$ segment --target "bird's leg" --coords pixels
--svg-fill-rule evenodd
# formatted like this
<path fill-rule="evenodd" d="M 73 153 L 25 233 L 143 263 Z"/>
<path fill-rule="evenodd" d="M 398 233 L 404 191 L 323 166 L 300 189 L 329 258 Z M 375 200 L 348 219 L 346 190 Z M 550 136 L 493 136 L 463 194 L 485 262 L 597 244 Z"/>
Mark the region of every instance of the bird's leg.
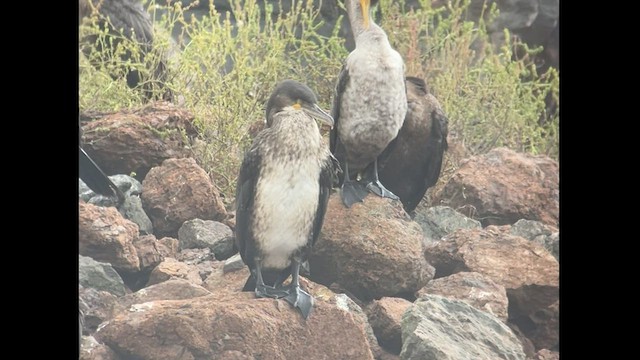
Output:
<path fill-rule="evenodd" d="M 284 300 L 288 302 L 292 305 L 300 310 L 304 318 L 307 319 L 312 309 L 314 302 L 314 300 L 312 296 L 301 288 L 299 284 L 299 279 L 300 261 L 293 259 L 292 262 L 292 279 L 291 283 L 288 287 L 288 295 L 283 298 Z"/>
<path fill-rule="evenodd" d="M 378 159 L 374 160 L 373 175 L 373 179 L 370 179 L 366 186 L 369 191 L 381 197 L 389 198 L 395 200 L 399 200 L 399 197 L 394 194 L 383 186 L 380 182 L 378 176 L 377 160 Z"/>
<path fill-rule="evenodd" d="M 256 297 L 261 298 L 265 297 L 274 298 L 278 299 L 288 295 L 289 293 L 287 289 L 283 289 L 278 286 L 278 288 L 270 286 L 265 284 L 263 279 L 261 265 L 260 261 L 256 261 L 256 287 L 255 291 Z"/>
<path fill-rule="evenodd" d="M 362 202 L 367 195 L 367 192 L 363 185 L 356 180 L 351 180 L 349 174 L 348 161 L 345 160 L 345 165 L 344 174 L 345 176 L 341 191 L 343 203 L 348 209 L 352 205 L 357 202 Z"/>

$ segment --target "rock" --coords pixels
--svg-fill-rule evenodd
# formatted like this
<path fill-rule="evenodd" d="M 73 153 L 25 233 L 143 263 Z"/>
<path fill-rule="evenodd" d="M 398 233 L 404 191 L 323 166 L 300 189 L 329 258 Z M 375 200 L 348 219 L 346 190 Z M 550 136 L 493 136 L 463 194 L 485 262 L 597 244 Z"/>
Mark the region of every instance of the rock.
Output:
<path fill-rule="evenodd" d="M 89 256 L 96 260 L 111 263 L 115 269 L 127 271 L 139 271 L 140 267 L 138 256 L 132 242 L 138 238 L 138 226 L 125 218 L 114 208 L 107 208 L 79 202 L 79 251 L 81 255 Z"/>
<path fill-rule="evenodd" d="M 196 285 L 202 285 L 202 280 L 199 274 L 198 269 L 193 266 L 180 262 L 173 258 L 165 258 L 159 265 L 154 268 L 150 275 L 147 285 L 148 286 L 162 282 L 174 278 L 184 279 Z"/>
<path fill-rule="evenodd" d="M 530 315 L 525 318 L 515 318 L 511 320 L 515 323 L 519 324 L 521 329 L 525 329 L 523 332 L 532 342 L 536 349 L 557 349 L 559 345 L 559 300 L 547 307 L 539 310 Z"/>
<path fill-rule="evenodd" d="M 544 247 L 559 261 L 559 233 L 557 228 L 541 223 L 541 222 L 522 219 L 511 226 L 510 231 L 512 235 L 520 236 L 531 241 L 538 243 Z"/>
<path fill-rule="evenodd" d="M 190 299 L 211 294 L 210 292 L 201 286 L 192 283 L 186 280 L 178 278 L 174 278 L 139 290 L 134 293 L 126 295 L 119 300 L 120 305 L 125 309 L 129 309 L 133 305 L 159 300 L 175 300 Z"/>
<path fill-rule="evenodd" d="M 559 264 L 551 254 L 541 246 L 524 238 L 508 234 L 503 230 L 492 225 L 483 230 L 459 230 L 445 237 L 438 243 L 426 249 L 425 253 L 426 259 L 436 267 L 436 276 L 440 277 L 463 271 L 479 272 L 505 287 L 509 301 L 509 320 L 521 326 L 527 336 L 541 327 L 554 326 L 551 316 L 547 325 L 543 323 L 533 323 L 530 319 L 535 313 L 547 308 L 559 299 Z M 553 331 L 544 330 L 545 334 L 552 335 Z M 545 344 L 555 341 L 547 338 Z"/>
<path fill-rule="evenodd" d="M 127 175 L 121 174 L 117 174 L 108 177 L 126 196 L 137 196 L 141 195 L 142 191 L 142 183 L 133 177 Z"/>
<path fill-rule="evenodd" d="M 178 254 L 176 259 L 180 261 L 190 265 L 194 265 L 208 261 L 214 260 L 214 255 L 210 249 L 207 247 L 205 248 L 181 249 Z"/>
<path fill-rule="evenodd" d="M 108 292 L 117 296 L 123 296 L 126 292 L 126 288 L 123 281 L 118 273 L 113 268 L 110 264 L 106 263 L 98 262 L 91 258 L 79 255 L 79 284 L 86 288 L 91 288 Z"/>
<path fill-rule="evenodd" d="M 418 300 L 406 310 L 401 321 L 403 343 L 400 358 L 405 359 L 443 360 L 474 359 L 525 359 L 525 355 L 518 339 L 507 326 L 494 316 L 483 311 L 478 310 L 463 301 L 443 297 L 436 295 L 428 295 Z"/>
<path fill-rule="evenodd" d="M 150 219 L 144 211 L 140 197 L 136 195 L 130 196 L 125 195 L 125 199 L 121 207 L 118 209 L 125 219 L 129 220 L 138 225 L 140 235 L 146 235 L 153 234 L 153 226 Z"/>
<path fill-rule="evenodd" d="M 555 351 L 551 351 L 547 349 L 543 349 L 539 351 L 538 351 L 533 358 L 533 360 L 558 360 L 561 358 L 560 357 L 559 353 Z"/>
<path fill-rule="evenodd" d="M 131 358 L 160 360 L 169 359 L 225 359 L 232 354 L 236 359 L 259 358 L 263 360 L 288 359 L 300 358 L 303 353 L 305 359 L 373 359 L 363 328 L 352 315 L 325 301 L 317 301 L 309 318 L 305 321 L 297 311 L 284 301 L 264 298 L 256 299 L 253 293 L 252 292 L 215 294 L 186 300 L 169 300 L 148 302 L 122 316 L 115 318 L 98 331 L 97 338 L 117 351 L 128 354 Z"/>
<path fill-rule="evenodd" d="M 194 116 L 187 111 L 167 102 L 154 102 L 146 105 L 139 109 L 125 110 L 107 115 L 87 123 L 82 127 L 83 133 L 83 147 L 90 157 L 108 174 L 126 174 L 135 173 L 136 179 L 144 179 L 147 173 L 152 167 L 160 165 L 164 160 L 171 158 L 179 158 L 189 156 L 189 149 L 190 139 L 198 134 L 192 123 Z"/>
<path fill-rule="evenodd" d="M 144 235 L 135 240 L 133 243 L 139 258 L 141 271 L 151 270 L 163 261 L 166 255 L 170 255 L 171 251 L 166 246 L 161 243 L 152 235 Z"/>
<path fill-rule="evenodd" d="M 521 219 L 537 220 L 558 227 L 559 213 L 559 170 L 557 162 L 547 157 L 521 154 L 505 148 L 496 148 L 485 154 L 472 157 L 462 162 L 461 166 L 437 195 L 435 203 L 449 206 L 462 212 L 466 215 L 481 220 L 482 226 L 512 224 Z"/>
<path fill-rule="evenodd" d="M 369 321 L 380 344 L 387 350 L 394 354 L 400 354 L 402 346 L 402 339 L 401 322 L 403 314 L 412 303 L 402 298 L 384 297 L 379 300 L 375 300 L 367 306 L 366 311 Z"/>
<path fill-rule="evenodd" d="M 422 232 L 418 224 L 410 220 L 404 211 L 400 202 L 378 197 L 373 195 L 367 197 L 363 203 L 358 203 L 348 209 L 342 204 L 338 193 L 334 193 L 330 197 L 320 237 L 315 245 L 309 260 L 311 271 L 311 279 L 316 282 L 327 285 L 337 282 L 361 300 L 365 300 L 404 293 L 413 293 L 424 286 L 434 276 L 434 269 L 427 263 L 422 255 Z"/>
<path fill-rule="evenodd" d="M 90 335 L 94 333 L 100 324 L 114 317 L 118 310 L 118 298 L 110 292 L 93 289 L 80 286 L 79 291 L 80 307 L 84 315 L 83 334 L 86 335 Z"/>
<path fill-rule="evenodd" d="M 234 241 L 232 230 L 226 225 L 217 221 L 195 219 L 184 222 L 178 232 L 178 237 L 182 249 L 199 248 L 208 248 L 212 250 L 218 260 L 222 260 L 228 258 L 233 253 Z"/>
<path fill-rule="evenodd" d="M 204 281 L 203 287 L 213 293 L 227 292 L 228 293 L 236 293 L 241 291 L 249 275 L 249 269 L 245 266 L 230 272 L 224 272 L 223 268 L 224 264 L 221 262 L 217 262 L 213 264 L 211 273 Z"/>
<path fill-rule="evenodd" d="M 225 260 L 223 270 L 224 273 L 226 273 L 239 270 L 246 267 L 246 265 L 242 260 L 241 256 L 239 253 Z"/>
<path fill-rule="evenodd" d="M 508 316 L 508 300 L 504 286 L 495 283 L 491 278 L 476 272 L 460 272 L 448 276 L 432 280 L 422 289 L 418 291 L 417 296 L 421 297 L 431 294 L 464 301 L 479 310 L 488 312 L 506 323 Z"/>
<path fill-rule="evenodd" d="M 382 355 L 383 350 L 380 347 L 372 327 L 369 322 L 367 315 L 357 303 L 345 294 L 334 294 L 332 297 L 330 302 L 336 305 L 341 309 L 350 313 L 354 316 L 354 319 L 358 321 L 364 328 L 371 351 L 375 359 L 379 359 Z"/>
<path fill-rule="evenodd" d="M 467 217 L 451 208 L 444 206 L 434 206 L 426 209 L 422 208 L 417 208 L 414 219 L 422 228 L 428 244 L 437 241 L 444 236 L 458 229 L 471 229 L 475 228 L 479 229 L 483 227 L 480 222 Z"/>
<path fill-rule="evenodd" d="M 170 237 L 164 237 L 156 241 L 159 245 L 160 252 L 165 258 L 168 257 L 176 258 L 179 253 L 179 242 L 177 239 Z"/>
<path fill-rule="evenodd" d="M 82 341 L 80 355 L 79 359 L 82 360 L 122 360 L 112 349 L 105 345 L 97 342 L 95 338 L 91 336 L 83 336 Z"/>
<path fill-rule="evenodd" d="M 177 237 L 178 230 L 185 221 L 197 218 L 208 220 L 221 220 L 225 217 L 226 211 L 218 192 L 203 169 L 199 167 L 192 158 L 183 159 L 169 159 L 163 162 L 161 166 L 151 169 L 144 180 L 142 198 L 143 205 L 152 222 L 156 236 L 166 236 Z"/>

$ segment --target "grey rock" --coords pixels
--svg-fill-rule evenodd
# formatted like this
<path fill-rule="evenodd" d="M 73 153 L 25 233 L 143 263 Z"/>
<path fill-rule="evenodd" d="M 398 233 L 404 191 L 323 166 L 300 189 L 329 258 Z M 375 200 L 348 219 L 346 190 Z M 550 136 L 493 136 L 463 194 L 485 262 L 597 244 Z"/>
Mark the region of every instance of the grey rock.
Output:
<path fill-rule="evenodd" d="M 106 291 L 117 296 L 125 295 L 126 291 L 126 288 L 122 279 L 118 273 L 113 268 L 110 264 L 106 263 L 98 262 L 91 258 L 79 255 L 79 282 L 83 287 Z"/>
<path fill-rule="evenodd" d="M 223 272 L 224 274 L 242 269 L 246 266 L 245 265 L 239 253 L 238 253 L 225 260 L 223 268 Z"/>
<path fill-rule="evenodd" d="M 509 232 L 513 235 L 519 236 L 539 244 L 546 248 L 559 262 L 559 234 L 556 228 L 538 221 L 522 219 L 513 224 Z"/>
<path fill-rule="evenodd" d="M 209 248 L 215 254 L 217 259 L 223 259 L 223 255 L 229 257 L 233 250 L 233 235 L 231 229 L 225 224 L 216 221 L 208 220 L 194 219 L 189 221 L 184 222 L 178 231 L 178 239 L 180 242 L 181 249 L 200 248 Z"/>
<path fill-rule="evenodd" d="M 108 178 L 125 194 L 125 205 L 128 200 L 128 198 L 132 196 L 139 196 L 142 191 L 142 184 L 134 178 L 127 175 L 113 175 Z M 90 189 L 83 181 L 79 179 L 79 197 L 84 201 L 97 206 L 109 207 L 107 206 L 117 206 L 115 199 L 97 194 Z M 125 216 L 126 218 L 138 223 L 135 221 Z"/>
<path fill-rule="evenodd" d="M 417 210 L 414 220 L 422 227 L 426 242 L 433 242 L 438 241 L 444 236 L 458 229 L 470 229 L 475 228 L 479 229 L 482 227 L 480 222 L 470 218 L 456 211 L 450 207 L 444 206 L 434 206 L 425 210 L 421 209 Z"/>
<path fill-rule="evenodd" d="M 82 338 L 81 345 L 80 360 L 120 360 L 121 358 L 110 348 L 106 345 L 98 342 L 93 336 L 83 336 Z"/>
<path fill-rule="evenodd" d="M 135 223 L 139 226 L 139 231 L 141 235 L 148 235 L 153 234 L 153 226 L 151 221 L 143 209 L 142 202 L 139 195 L 125 195 L 125 200 L 121 207 L 117 210 L 123 215 L 123 217 Z"/>
<path fill-rule="evenodd" d="M 476 309 L 463 301 L 451 299 L 435 295 L 427 295 L 414 303 L 404 314 L 402 318 L 402 334 L 403 344 L 400 359 L 444 360 L 475 359 L 526 359 L 520 342 L 511 329 L 494 316 Z"/>
<path fill-rule="evenodd" d="M 100 324 L 113 318 L 118 310 L 118 298 L 114 295 L 106 291 L 98 290 L 91 288 L 87 288 L 80 286 L 79 291 L 79 296 L 80 310 L 84 313 L 83 330 L 83 334 L 90 335 L 94 333 Z"/>
<path fill-rule="evenodd" d="M 142 192 L 142 184 L 136 179 L 127 175 L 119 174 L 117 175 L 109 176 L 109 179 L 127 196 L 135 196 L 133 195 L 139 196 Z"/>

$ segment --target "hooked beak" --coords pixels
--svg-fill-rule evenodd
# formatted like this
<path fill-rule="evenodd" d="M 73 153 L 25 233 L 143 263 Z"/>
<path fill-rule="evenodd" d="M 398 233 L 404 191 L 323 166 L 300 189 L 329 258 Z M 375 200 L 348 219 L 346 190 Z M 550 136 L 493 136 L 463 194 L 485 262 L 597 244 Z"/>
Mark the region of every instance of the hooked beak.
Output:
<path fill-rule="evenodd" d="M 302 110 L 306 113 L 312 117 L 317 119 L 333 128 L 334 120 L 332 116 L 315 104 L 302 104 Z"/>
<path fill-rule="evenodd" d="M 361 5 L 363 20 L 364 18 L 364 28 L 365 30 L 369 28 L 369 16 L 370 0 L 359 0 Z"/>

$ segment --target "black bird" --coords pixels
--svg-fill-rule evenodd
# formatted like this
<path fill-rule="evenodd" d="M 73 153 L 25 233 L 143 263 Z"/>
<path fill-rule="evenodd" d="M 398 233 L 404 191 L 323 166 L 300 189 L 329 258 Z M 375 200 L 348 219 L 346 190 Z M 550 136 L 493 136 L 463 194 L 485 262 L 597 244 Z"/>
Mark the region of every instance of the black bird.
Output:
<path fill-rule="evenodd" d="M 332 109 L 335 125 L 330 135 L 330 148 L 344 170 L 344 178 L 342 186 L 342 201 L 348 207 L 365 198 L 368 190 L 382 197 L 399 198 L 383 186 L 378 177 L 378 157 L 396 136 L 402 125 L 407 109 L 407 104 L 404 73 L 404 63 L 400 54 L 392 48 L 383 29 L 372 21 L 369 7 L 376 4 L 378 0 L 346 0 L 347 11 L 354 36 L 356 47 L 349 55 L 340 72 Z M 363 177 L 358 180 L 359 172 Z"/>
<path fill-rule="evenodd" d="M 444 152 L 447 148 L 448 120 L 444 113 L 438 100 L 428 91 L 424 80 L 414 77 L 406 77 L 408 110 L 402 127 L 394 141 L 380 158 L 380 180 L 386 184 L 387 188 L 399 197 L 407 213 L 411 213 L 422 199 L 428 188 L 436 184 L 441 171 Z"/>
<path fill-rule="evenodd" d="M 117 204 L 120 205 L 124 202 L 125 197 L 123 193 L 108 177 L 83 149 L 79 143 L 79 177 L 89 188 L 98 194 L 116 199 Z M 80 142 L 82 135 L 82 129 L 80 126 Z"/>
<path fill-rule="evenodd" d="M 88 35 L 82 39 L 84 43 L 93 45 L 97 51 L 104 51 L 103 45 L 109 46 L 113 52 L 124 38 L 136 41 L 141 47 L 140 61 L 144 62 L 147 55 L 152 51 L 154 39 L 153 26 L 150 15 L 144 8 L 140 0 L 79 0 L 79 16 L 81 20 L 96 11 L 98 16 L 100 28 L 107 27 L 110 36 L 109 41 L 97 42 L 97 35 Z M 162 58 L 150 69 L 151 77 L 144 82 L 142 88 L 145 98 L 153 99 L 153 88 L 164 87 L 167 75 L 166 59 Z M 129 69 L 126 74 L 127 83 L 130 88 L 136 88 L 143 79 L 139 71 L 135 69 Z M 120 58 L 124 63 L 132 57 L 131 51 L 127 50 Z M 92 51 L 92 46 L 83 46 L 83 53 L 89 58 Z M 170 89 L 165 89 L 162 98 L 170 101 L 172 96 Z M 117 74 L 112 74 L 112 78 L 117 79 Z M 93 63 L 94 67 L 99 64 Z"/>
<path fill-rule="evenodd" d="M 299 287 L 299 276 L 300 266 L 307 258 L 320 233 L 337 163 L 325 145 L 314 117 L 332 126 L 334 121 L 331 116 L 318 107 L 315 94 L 305 85 L 293 80 L 286 80 L 278 84 L 267 103 L 266 114 L 268 127 L 258 134 L 242 163 L 237 184 L 236 199 L 236 245 L 244 262 L 252 271 L 242 291 L 254 291 L 257 297 L 283 298 L 295 307 L 299 308 L 304 318 L 308 317 L 313 305 L 313 297 Z M 293 279 L 288 287 L 282 284 L 290 273 Z"/>

